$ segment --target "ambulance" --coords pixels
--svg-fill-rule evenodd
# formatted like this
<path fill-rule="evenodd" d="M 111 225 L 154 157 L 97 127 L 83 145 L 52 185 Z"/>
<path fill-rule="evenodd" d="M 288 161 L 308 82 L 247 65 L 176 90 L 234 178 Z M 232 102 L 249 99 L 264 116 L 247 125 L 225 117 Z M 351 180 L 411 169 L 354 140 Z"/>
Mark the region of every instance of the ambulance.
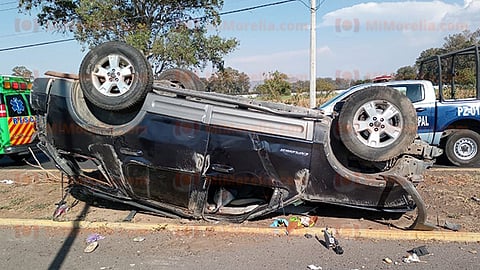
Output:
<path fill-rule="evenodd" d="M 6 75 L 0 75 L 0 157 L 7 155 L 7 156 L 16 161 L 19 161 L 31 154 L 29 149 L 36 147 L 35 136 L 35 126 L 36 118 L 29 102 L 32 84 L 29 80 L 22 77 Z"/>

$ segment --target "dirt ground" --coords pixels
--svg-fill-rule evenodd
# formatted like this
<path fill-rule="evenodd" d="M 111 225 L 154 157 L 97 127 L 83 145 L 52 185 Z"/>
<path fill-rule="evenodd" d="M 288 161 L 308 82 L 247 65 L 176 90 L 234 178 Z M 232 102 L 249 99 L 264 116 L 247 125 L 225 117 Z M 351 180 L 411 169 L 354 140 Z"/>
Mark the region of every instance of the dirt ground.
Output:
<path fill-rule="evenodd" d="M 461 226 L 461 231 L 480 232 L 480 226 L 478 222 L 480 218 L 480 170 L 464 169 L 455 170 L 449 169 L 435 170 L 428 171 L 425 177 L 425 181 L 417 186 L 427 206 L 428 220 L 431 224 L 443 226 L 447 220 L 450 224 L 457 224 Z M 57 203 L 61 199 L 62 191 L 59 174 L 42 171 L 8 170 L 0 170 L 0 218 L 51 219 Z M 355 219 L 326 217 L 320 217 L 316 226 L 334 226 L 365 228 L 385 228 L 385 225 L 369 221 L 368 217 Z M 130 212 L 93 207 L 89 207 L 87 213 L 81 217 L 82 220 L 108 222 L 121 222 Z M 132 222 L 142 222 L 157 223 L 168 222 L 191 223 L 207 223 L 203 221 L 173 220 L 145 214 L 137 214 Z M 67 199 L 67 205 L 71 207 L 67 213 L 62 215 L 59 220 L 76 220 L 86 205 L 82 201 L 72 207 L 74 200 L 70 195 Z M 271 218 L 246 224 L 256 226 L 267 226 L 272 222 Z"/>

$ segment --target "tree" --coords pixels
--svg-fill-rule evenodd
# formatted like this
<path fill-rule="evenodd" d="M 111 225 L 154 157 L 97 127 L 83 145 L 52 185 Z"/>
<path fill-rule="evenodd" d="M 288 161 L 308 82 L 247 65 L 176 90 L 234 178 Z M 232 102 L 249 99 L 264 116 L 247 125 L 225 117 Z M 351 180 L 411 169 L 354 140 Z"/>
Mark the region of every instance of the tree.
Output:
<path fill-rule="evenodd" d="M 217 72 L 211 76 L 208 80 L 207 86 L 211 91 L 220 93 L 233 94 L 240 94 L 248 92 L 250 88 L 250 79 L 247 74 L 234 69 L 230 67 L 228 67 L 223 70 Z"/>
<path fill-rule="evenodd" d="M 34 79 L 33 72 L 29 70 L 29 69 L 24 66 L 15 66 L 12 70 L 12 75 L 17 76 L 23 77 L 24 78 L 33 80 Z"/>
<path fill-rule="evenodd" d="M 444 71 L 444 75 L 448 74 L 448 76 L 444 76 L 441 80 L 451 80 L 454 75 L 456 83 L 467 85 L 475 83 L 475 57 L 470 55 L 468 56 L 463 56 L 454 58 L 444 59 L 442 62 L 442 68 Z M 444 38 L 445 41 L 441 48 L 430 48 L 421 52 L 420 56 L 416 59 L 416 64 L 418 68 L 420 60 L 429 57 L 466 48 L 480 43 L 480 29 L 473 32 L 466 30 L 460 33 L 450 35 Z M 421 74 L 422 78 L 428 79 L 438 84 L 437 63 L 435 62 L 431 62 L 422 67 Z M 455 70 L 451 70 L 452 62 L 454 60 Z"/>
<path fill-rule="evenodd" d="M 280 101 L 281 100 L 281 96 L 286 95 L 291 95 L 291 84 L 287 81 L 289 77 L 285 74 L 278 71 L 270 72 L 268 74 L 264 74 L 265 78 L 263 84 L 258 85 L 255 89 L 267 98 L 273 100 Z"/>
<path fill-rule="evenodd" d="M 179 1 L 167 0 L 73 0 L 67 1 L 45 0 L 20 0 L 19 9 L 24 12 L 30 12 L 39 10 L 37 17 L 39 24 L 46 28 L 64 33 L 72 32 L 75 38 L 84 45 L 91 47 L 110 40 L 118 40 L 126 42 L 141 50 L 147 56 L 157 74 L 165 68 L 173 66 L 204 68 L 207 62 L 211 62 L 214 67 L 222 67 L 223 63 L 222 58 L 238 46 L 238 40 L 222 38 L 216 34 L 210 35 L 206 31 L 211 29 L 215 30 L 221 23 L 219 10 L 223 5 L 223 0 L 183 0 Z"/>
<path fill-rule="evenodd" d="M 414 66 L 403 66 L 405 67 L 400 67 L 397 71 L 395 75 L 395 79 L 398 80 L 405 80 L 416 79 L 417 75 L 417 68 Z"/>

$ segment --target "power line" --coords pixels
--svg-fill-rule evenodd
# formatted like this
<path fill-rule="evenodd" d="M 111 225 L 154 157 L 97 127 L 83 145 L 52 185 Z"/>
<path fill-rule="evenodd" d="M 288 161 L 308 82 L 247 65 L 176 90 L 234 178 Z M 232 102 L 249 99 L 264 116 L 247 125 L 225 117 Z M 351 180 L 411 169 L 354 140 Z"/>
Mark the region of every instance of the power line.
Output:
<path fill-rule="evenodd" d="M 17 1 L 12 1 L 10 2 L 0 3 L 0 7 L 2 5 L 17 4 Z"/>
<path fill-rule="evenodd" d="M 270 3 L 264 4 L 240 9 L 229 11 L 219 13 L 220 16 L 238 13 L 257 9 L 262 8 L 274 6 L 284 4 L 291 2 L 299 1 L 302 2 L 301 0 L 283 0 L 285 1 L 281 1 Z M 13 50 L 20 49 L 35 47 L 40 46 L 47 45 L 76 40 L 73 38 L 69 38 L 71 39 L 66 39 L 39 43 L 24 45 L 14 47 L 4 48 L 0 49 L 0 52 Z M 137 17 L 145 17 L 143 16 L 134 16 Z M 196 19 L 203 18 L 201 17 L 200 17 Z M 4 11 L 5 10 L 0 10 L 0 11 Z"/>
<path fill-rule="evenodd" d="M 276 2 L 260 5 L 235 10 L 224 12 L 219 13 L 220 16 L 223 15 L 233 14 L 236 13 L 253 10 L 256 9 L 267 7 L 279 5 L 291 2 L 297 1 L 299 0 L 287 0 L 283 1 Z"/>
<path fill-rule="evenodd" d="M 49 45 L 53 44 L 67 42 L 76 40 L 73 38 L 68 38 L 70 39 L 65 39 L 38 43 L 24 45 L 0 49 L 0 52 L 4 51 L 8 51 L 12 50 L 28 48 L 32 47 L 36 47 L 45 45 Z"/>
<path fill-rule="evenodd" d="M 18 9 L 16 8 L 18 7 L 14 7 L 10 8 L 0 9 L 0 12 L 14 10 Z"/>

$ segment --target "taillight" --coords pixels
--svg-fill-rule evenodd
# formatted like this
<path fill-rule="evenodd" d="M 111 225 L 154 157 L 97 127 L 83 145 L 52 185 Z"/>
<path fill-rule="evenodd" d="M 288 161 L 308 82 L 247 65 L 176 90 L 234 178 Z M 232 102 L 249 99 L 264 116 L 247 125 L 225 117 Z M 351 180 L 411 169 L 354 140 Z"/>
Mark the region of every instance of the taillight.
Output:
<path fill-rule="evenodd" d="M 5 117 L 7 116 L 6 112 L 6 108 L 5 104 L 0 104 L 0 117 Z"/>
<path fill-rule="evenodd" d="M 22 82 L 20 84 L 20 89 L 23 90 L 27 90 L 27 84 L 28 83 Z"/>
<path fill-rule="evenodd" d="M 19 83 L 17 82 L 12 82 L 12 89 L 17 90 L 19 89 Z"/>
<path fill-rule="evenodd" d="M 11 89 L 11 83 L 9 81 L 5 81 L 3 87 L 5 89 Z"/>

